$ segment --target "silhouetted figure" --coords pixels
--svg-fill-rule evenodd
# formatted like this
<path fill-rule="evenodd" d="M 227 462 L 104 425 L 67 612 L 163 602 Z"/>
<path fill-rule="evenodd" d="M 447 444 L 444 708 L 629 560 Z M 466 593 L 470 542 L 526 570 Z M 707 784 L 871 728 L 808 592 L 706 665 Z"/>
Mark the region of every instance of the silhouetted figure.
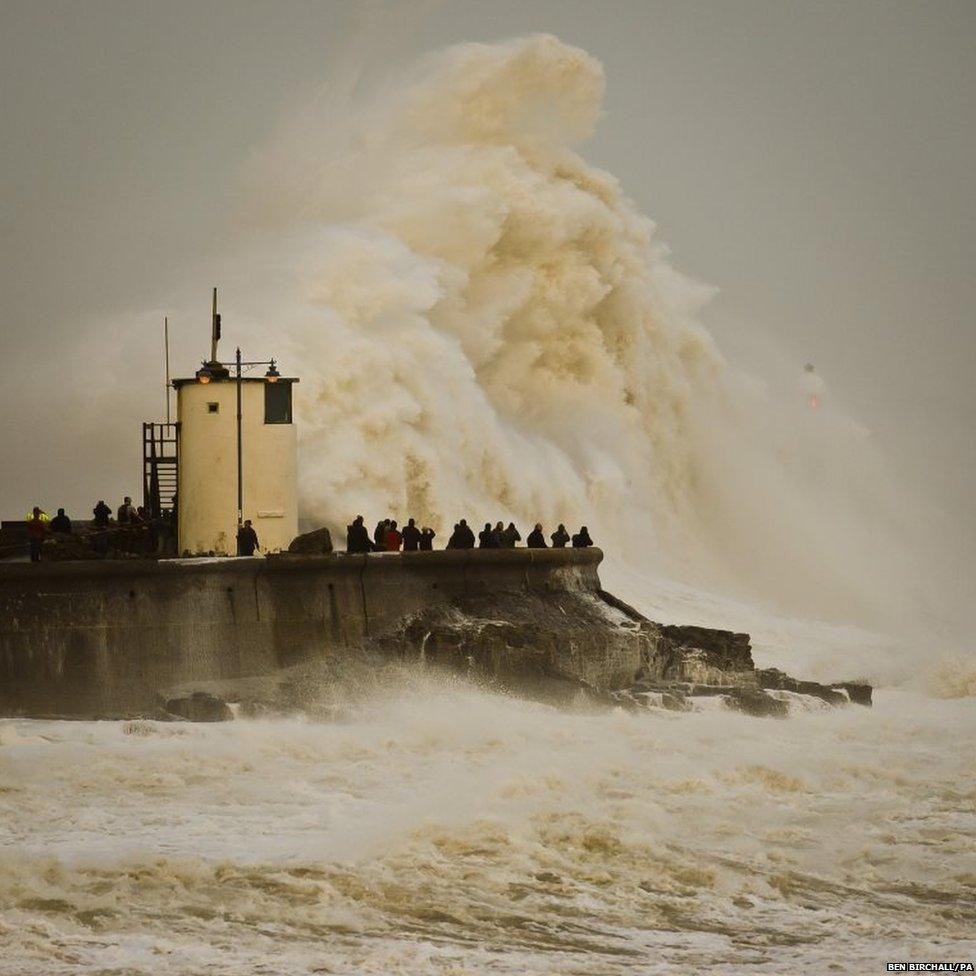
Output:
<path fill-rule="evenodd" d="M 448 544 L 448 548 L 457 549 L 470 549 L 474 547 L 475 541 L 474 533 L 467 524 L 465 519 L 461 519 L 457 524 Z"/>
<path fill-rule="evenodd" d="M 149 522 L 149 515 L 147 509 L 142 506 L 138 506 L 136 513 L 136 517 L 132 520 L 135 522 L 145 523 Z"/>
<path fill-rule="evenodd" d="M 384 547 L 387 552 L 399 552 L 403 537 L 397 528 L 397 524 L 395 520 L 388 521 L 386 532 L 384 538 Z"/>
<path fill-rule="evenodd" d="M 564 524 L 560 523 L 556 531 L 550 536 L 553 548 L 564 548 L 570 540 L 570 536 L 565 527 Z"/>
<path fill-rule="evenodd" d="M 103 500 L 99 501 L 93 510 L 94 520 L 94 524 L 98 527 L 103 528 L 108 526 L 111 515 L 111 510 Z"/>
<path fill-rule="evenodd" d="M 547 548 L 547 546 L 543 532 L 542 525 L 537 523 L 532 531 L 529 535 L 526 541 L 528 548 Z"/>
<path fill-rule="evenodd" d="M 52 532 L 60 534 L 72 534 L 72 524 L 70 519 L 65 513 L 64 508 L 59 508 L 57 514 L 50 522 L 50 528 Z"/>
<path fill-rule="evenodd" d="M 377 525 L 374 530 L 373 539 L 375 549 L 381 551 L 385 548 L 385 538 L 389 523 L 389 519 L 382 519 Z"/>
<path fill-rule="evenodd" d="M 586 526 L 582 526 L 579 532 L 572 537 L 572 544 L 573 548 L 585 548 L 593 546 L 593 542 L 589 535 L 588 530 Z"/>
<path fill-rule="evenodd" d="M 433 551 L 433 541 L 436 536 L 436 534 L 433 529 L 426 527 L 421 530 L 421 533 L 419 543 L 419 549 L 422 551 Z"/>
<path fill-rule="evenodd" d="M 510 522 L 507 528 L 502 531 L 502 543 L 504 548 L 515 548 L 517 542 L 522 540 L 521 535 L 513 522 Z"/>
<path fill-rule="evenodd" d="M 41 558 L 41 547 L 47 532 L 48 523 L 42 517 L 43 513 L 39 507 L 35 506 L 32 511 L 31 517 L 27 520 L 27 533 L 29 542 L 30 562 L 39 562 Z"/>
<path fill-rule="evenodd" d="M 243 524 L 238 530 L 237 540 L 239 556 L 253 556 L 255 552 L 259 547 L 259 542 L 256 532 L 252 526 L 251 520 L 245 520 Z"/>
<path fill-rule="evenodd" d="M 478 535 L 478 547 L 483 549 L 494 548 L 491 522 L 486 522 L 484 528 Z"/>
<path fill-rule="evenodd" d="M 421 538 L 421 531 L 416 527 L 414 518 L 410 518 L 406 526 L 405 525 L 402 532 L 403 546 L 403 551 L 418 551 Z"/>
<path fill-rule="evenodd" d="M 137 520 L 137 514 L 136 510 L 132 504 L 132 500 L 130 496 L 125 496 L 124 500 L 117 512 L 117 521 L 121 524 L 127 524 Z"/>
<path fill-rule="evenodd" d="M 494 548 L 503 548 L 505 545 L 504 534 L 505 530 L 502 522 L 498 521 L 491 532 L 492 546 Z"/>
<path fill-rule="evenodd" d="M 373 550 L 374 547 L 364 523 L 364 519 L 362 515 L 358 515 L 351 525 L 347 526 L 347 553 L 367 553 Z"/>

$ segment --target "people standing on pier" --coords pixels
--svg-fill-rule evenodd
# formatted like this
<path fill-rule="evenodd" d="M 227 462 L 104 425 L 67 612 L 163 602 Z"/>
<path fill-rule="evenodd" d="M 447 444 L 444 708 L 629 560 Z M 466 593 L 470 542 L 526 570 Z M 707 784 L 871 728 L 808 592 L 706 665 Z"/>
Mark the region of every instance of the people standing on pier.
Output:
<path fill-rule="evenodd" d="M 573 548 L 585 548 L 593 546 L 593 542 L 589 535 L 588 530 L 586 526 L 582 526 L 579 532 L 572 537 L 572 544 Z"/>
<path fill-rule="evenodd" d="M 384 550 L 390 552 L 396 552 L 400 551 L 403 535 L 397 530 L 397 522 L 394 520 L 389 520 L 387 526 L 384 538 Z"/>
<path fill-rule="evenodd" d="M 453 533 L 448 543 L 447 549 L 470 549 L 474 547 L 475 541 L 474 534 L 468 525 L 465 519 L 461 519 L 456 525 Z"/>
<path fill-rule="evenodd" d="M 435 531 L 431 528 L 425 526 L 421 531 L 419 545 L 420 551 L 433 551 L 433 541 L 436 535 Z"/>
<path fill-rule="evenodd" d="M 43 541 L 47 533 L 48 521 L 42 517 L 44 512 L 36 505 L 32 510 L 31 516 L 27 523 L 27 532 L 29 543 L 30 562 L 39 562 L 41 558 L 41 549 Z"/>
<path fill-rule="evenodd" d="M 527 538 L 526 543 L 528 548 L 547 548 L 542 526 L 540 523 L 537 523 L 532 531 Z"/>
<path fill-rule="evenodd" d="M 414 551 L 418 551 L 421 538 L 421 531 L 416 527 L 414 518 L 409 518 L 407 525 L 405 525 L 402 532 L 403 548 L 403 552 Z"/>
<path fill-rule="evenodd" d="M 502 544 L 504 548 L 515 548 L 517 542 L 521 540 L 521 535 L 513 522 L 510 522 L 507 528 L 502 531 Z"/>
<path fill-rule="evenodd" d="M 480 531 L 478 535 L 478 547 L 483 549 L 494 548 L 491 522 L 486 522 L 483 530 Z"/>
<path fill-rule="evenodd" d="M 249 519 L 244 521 L 243 525 L 238 529 L 237 542 L 239 556 L 253 556 L 255 552 L 259 547 L 259 542 L 256 532 L 252 526 L 252 523 Z"/>
<path fill-rule="evenodd" d="M 109 525 L 111 514 L 111 510 L 103 500 L 99 500 L 93 510 L 94 520 L 95 527 L 104 528 Z"/>
<path fill-rule="evenodd" d="M 389 519 L 382 519 L 377 524 L 374 530 L 373 537 L 374 548 L 378 551 L 385 550 L 385 538 L 389 523 Z"/>
<path fill-rule="evenodd" d="M 492 548 L 504 548 L 504 526 L 502 522 L 498 520 L 491 532 Z"/>
<path fill-rule="evenodd" d="M 127 524 L 137 520 L 138 516 L 135 508 L 132 504 L 132 498 L 126 495 L 122 504 L 119 508 L 117 514 L 117 521 L 121 524 Z"/>
<path fill-rule="evenodd" d="M 556 531 L 550 536 L 553 548 L 564 548 L 570 540 L 570 536 L 564 524 L 560 523 Z"/>
<path fill-rule="evenodd" d="M 60 534 L 72 534 L 72 524 L 70 519 L 65 513 L 65 508 L 59 508 L 57 514 L 50 522 L 50 528 L 52 532 Z"/>
<path fill-rule="evenodd" d="M 363 515 L 358 515 L 347 528 L 347 553 L 368 553 L 374 549 L 374 545 L 370 539 L 368 531 L 365 526 Z"/>

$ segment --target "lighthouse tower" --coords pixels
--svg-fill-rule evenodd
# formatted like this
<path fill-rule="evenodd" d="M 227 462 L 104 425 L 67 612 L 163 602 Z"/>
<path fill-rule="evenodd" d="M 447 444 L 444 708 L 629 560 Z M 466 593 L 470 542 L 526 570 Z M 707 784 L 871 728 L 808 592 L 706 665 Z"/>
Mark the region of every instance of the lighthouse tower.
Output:
<path fill-rule="evenodd" d="M 171 381 L 177 392 L 178 446 L 178 550 L 182 554 L 236 555 L 238 525 L 251 519 L 263 553 L 286 549 L 298 531 L 297 506 L 297 440 L 293 414 L 293 394 L 298 378 L 280 376 L 273 360 L 263 362 L 243 361 L 239 348 L 231 363 L 221 363 L 217 358 L 220 324 L 214 288 L 211 357 L 193 377 Z"/>

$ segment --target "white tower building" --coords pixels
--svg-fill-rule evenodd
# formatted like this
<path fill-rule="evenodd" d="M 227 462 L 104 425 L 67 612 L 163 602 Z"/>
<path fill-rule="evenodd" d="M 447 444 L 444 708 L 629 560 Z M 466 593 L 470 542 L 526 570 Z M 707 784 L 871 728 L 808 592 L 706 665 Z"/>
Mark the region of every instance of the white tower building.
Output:
<path fill-rule="evenodd" d="M 214 298 L 214 335 L 211 360 L 192 378 L 172 380 L 177 393 L 178 447 L 178 553 L 236 555 L 238 521 L 251 520 L 263 552 L 285 549 L 298 533 L 297 494 L 297 438 L 293 415 L 293 390 L 298 378 L 280 376 L 273 363 L 240 363 L 240 349 L 230 368 L 216 361 L 216 345 L 221 331 Z M 264 375 L 244 376 L 241 370 L 256 366 L 269 366 Z"/>

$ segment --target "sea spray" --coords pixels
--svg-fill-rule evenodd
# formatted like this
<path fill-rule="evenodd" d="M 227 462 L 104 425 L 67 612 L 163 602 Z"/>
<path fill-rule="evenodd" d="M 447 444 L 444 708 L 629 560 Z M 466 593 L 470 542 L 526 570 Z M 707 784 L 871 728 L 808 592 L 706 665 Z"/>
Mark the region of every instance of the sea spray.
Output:
<path fill-rule="evenodd" d="M 305 517 L 340 532 L 357 511 L 417 518 L 445 537 L 456 519 L 587 524 L 615 561 L 772 600 L 782 606 L 896 629 L 931 599 L 939 572 L 919 574 L 918 559 L 927 557 L 919 519 L 888 476 L 867 432 L 843 416 L 824 391 L 816 412 L 794 383 L 767 384 L 729 367 L 699 317 L 714 291 L 675 270 L 652 222 L 639 213 L 612 176 L 586 163 L 576 146 L 593 132 L 601 111 L 605 77 L 595 58 L 550 36 L 537 35 L 495 45 L 469 44 L 448 49 L 381 91 L 338 102 L 325 95 L 248 168 L 256 244 L 247 268 L 261 267 L 262 296 L 254 311 L 289 324 L 290 361 L 300 365 L 303 383 L 297 405 L 302 434 L 302 498 Z"/>

